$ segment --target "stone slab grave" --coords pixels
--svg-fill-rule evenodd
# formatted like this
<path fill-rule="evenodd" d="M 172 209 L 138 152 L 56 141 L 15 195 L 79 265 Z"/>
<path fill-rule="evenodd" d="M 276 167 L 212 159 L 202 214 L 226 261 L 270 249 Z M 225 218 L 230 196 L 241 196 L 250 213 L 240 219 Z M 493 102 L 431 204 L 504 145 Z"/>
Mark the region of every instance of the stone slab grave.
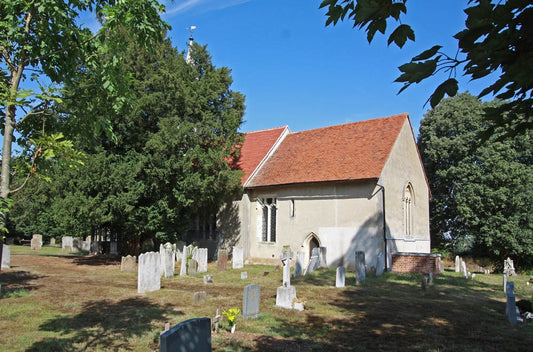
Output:
<path fill-rule="evenodd" d="M 114 241 L 111 241 L 110 244 L 110 255 L 117 255 L 118 253 L 118 242 Z"/>
<path fill-rule="evenodd" d="M 160 245 L 159 251 L 160 255 L 161 275 L 166 278 L 170 278 L 174 276 L 175 266 L 175 254 L 173 249 L 173 245 L 167 242 L 165 245 Z"/>
<path fill-rule="evenodd" d="M 228 256 L 228 254 L 226 250 L 220 250 L 218 251 L 217 264 L 217 271 L 225 271 L 227 266 Z"/>
<path fill-rule="evenodd" d="M 181 263 L 180 272 L 180 276 L 185 276 L 189 274 L 188 265 L 188 260 L 192 259 L 193 255 L 193 252 L 195 247 L 191 245 L 183 247 Z"/>
<path fill-rule="evenodd" d="M 194 259 L 190 259 L 188 262 L 188 266 L 187 271 L 188 269 L 188 275 L 193 276 L 195 276 L 198 272 L 198 262 Z"/>
<path fill-rule="evenodd" d="M 304 274 L 303 270 L 305 259 L 305 253 L 300 251 L 298 253 L 297 251 L 296 257 L 295 268 L 293 273 L 293 277 L 295 277 L 295 278 Z"/>
<path fill-rule="evenodd" d="M 157 252 L 147 252 L 139 255 L 138 262 L 138 293 L 143 293 L 147 292 L 156 291 L 161 288 L 161 269 L 160 254 Z"/>
<path fill-rule="evenodd" d="M 383 274 L 385 265 L 384 261 L 384 257 L 383 252 L 379 252 L 377 256 L 376 271 L 376 276 L 380 276 Z"/>
<path fill-rule="evenodd" d="M 508 277 L 511 276 L 516 276 L 516 274 L 514 266 L 514 261 L 509 258 L 507 258 L 504 262 L 504 272 Z"/>
<path fill-rule="evenodd" d="M 466 268 L 466 264 L 463 260 L 461 263 L 462 272 L 463 276 L 464 279 L 468 278 L 468 273 Z"/>
<path fill-rule="evenodd" d="M 276 306 L 288 309 L 292 309 L 294 308 L 298 309 L 303 310 L 303 306 L 295 307 L 293 303 L 296 298 L 296 288 L 290 285 L 290 266 L 293 255 L 292 251 L 290 246 L 284 246 L 282 252 L 280 256 L 283 266 L 283 285 L 277 288 L 276 301 Z"/>
<path fill-rule="evenodd" d="M 34 234 L 32 237 L 31 242 L 31 249 L 34 250 L 39 250 L 41 249 L 43 244 L 42 239 L 42 235 L 38 234 Z"/>
<path fill-rule="evenodd" d="M 180 323 L 160 335 L 160 352 L 172 352 L 176 351 L 181 352 L 211 352 L 212 348 L 211 335 L 211 319 L 207 318 L 193 318 Z"/>
<path fill-rule="evenodd" d="M 365 251 L 356 251 L 355 254 L 355 264 L 356 278 L 356 282 L 357 284 L 365 281 L 366 277 Z"/>
<path fill-rule="evenodd" d="M 52 237 L 51 239 L 50 237 L 49 243 L 51 246 L 55 246 L 56 244 L 56 239 Z"/>
<path fill-rule="evenodd" d="M 259 315 L 260 309 L 260 294 L 261 290 L 259 285 L 253 284 L 244 286 L 243 299 L 243 303 L 242 314 L 243 318 L 256 317 Z"/>
<path fill-rule="evenodd" d="M 196 261 L 197 259 L 198 265 L 198 273 L 200 273 L 207 272 L 208 256 L 208 248 L 199 248 L 198 251 Z"/>
<path fill-rule="evenodd" d="M 121 271 L 132 272 L 133 272 L 137 271 L 136 258 L 136 256 L 133 256 L 129 255 L 127 256 L 123 256 L 121 259 Z"/>
<path fill-rule="evenodd" d="M 455 258 L 455 272 L 461 272 L 461 258 L 457 255 Z"/>
<path fill-rule="evenodd" d="M 247 273 L 248 272 L 241 272 L 241 280 L 246 280 L 248 278 Z"/>
<path fill-rule="evenodd" d="M 341 288 L 345 287 L 345 268 L 341 266 L 342 267 L 338 267 L 336 271 L 336 287 Z"/>
<path fill-rule="evenodd" d="M 321 268 L 327 268 L 327 248 L 325 247 L 319 247 L 314 249 L 318 254 L 318 267 Z"/>
<path fill-rule="evenodd" d="M 192 304 L 195 306 L 200 305 L 206 302 L 206 292 L 204 291 L 198 291 L 200 292 L 195 292 L 193 295 Z"/>
<path fill-rule="evenodd" d="M 74 251 L 74 247 L 73 240 L 72 236 L 63 236 L 62 239 L 62 251 L 68 251 L 72 252 Z"/>
<path fill-rule="evenodd" d="M 311 257 L 308 264 L 306 269 L 304 275 L 307 275 L 311 273 L 318 268 L 319 261 L 319 257 L 317 256 L 311 256 Z"/>
<path fill-rule="evenodd" d="M 10 248 L 8 245 L 2 244 L 3 247 L 1 263 L 0 268 L 3 269 L 9 269 L 10 267 Z"/>
<path fill-rule="evenodd" d="M 232 258 L 232 268 L 235 269 L 239 269 L 243 268 L 243 264 L 244 260 L 243 255 L 243 248 L 241 247 L 235 246 L 233 247 Z"/>
<path fill-rule="evenodd" d="M 514 293 L 514 283 L 513 281 L 509 281 L 506 285 L 506 294 L 507 298 L 506 305 L 506 314 L 511 325 L 516 325 L 518 320 L 516 301 Z"/>

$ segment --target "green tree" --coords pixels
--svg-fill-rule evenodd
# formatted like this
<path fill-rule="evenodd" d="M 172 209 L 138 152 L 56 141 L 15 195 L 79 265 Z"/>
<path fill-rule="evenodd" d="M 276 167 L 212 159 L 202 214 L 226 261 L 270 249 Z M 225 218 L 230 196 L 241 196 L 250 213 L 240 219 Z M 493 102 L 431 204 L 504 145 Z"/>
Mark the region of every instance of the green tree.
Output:
<path fill-rule="evenodd" d="M 533 128 L 532 106 L 533 100 L 533 10 L 530 0 L 493 1 L 489 0 L 470 0 L 466 9 L 467 19 L 465 23 L 466 28 L 453 37 L 458 41 L 459 53 L 447 54 L 441 50 L 443 46 L 437 45 L 412 58 L 410 62 L 399 67 L 401 74 L 395 81 L 404 83 L 401 92 L 412 84 L 421 82 L 429 77 L 442 73 L 446 78 L 435 90 L 428 100 L 433 108 L 446 96 L 455 96 L 458 91 L 457 71 L 462 69 L 463 75 L 475 80 L 496 73 L 499 77 L 480 93 L 479 98 L 493 93 L 498 98 L 506 101 L 490 111 L 488 118 L 496 121 L 498 126 L 506 126 L 506 131 L 511 134 Z M 353 21 L 354 26 L 367 32 L 367 40 L 371 43 L 377 33 L 388 34 L 388 44 L 394 44 L 402 48 L 408 40 L 415 41 L 415 32 L 410 26 L 402 21 L 402 15 L 407 14 L 407 0 L 323 0 L 319 8 L 328 7 L 326 25 L 335 24 L 340 20 Z M 387 31 L 392 23 L 393 31 Z"/>
<path fill-rule="evenodd" d="M 462 93 L 453 98 L 444 99 L 438 106 L 427 113 L 421 123 L 418 144 L 428 177 L 433 196 L 430 205 L 432 244 L 441 248 L 450 243 L 455 251 L 472 250 L 475 254 L 489 257 L 500 263 L 510 255 L 520 267 L 528 267 L 533 265 L 531 258 L 533 254 L 533 214 L 531 210 L 533 195 L 532 139 L 528 130 L 517 136 L 503 136 L 500 129 L 495 129 L 494 135 L 484 142 L 478 137 L 490 127 L 484 119 L 484 111 L 488 108 L 497 108 L 502 102 L 484 103 L 470 94 Z"/>
<path fill-rule="evenodd" d="M 244 113 L 244 96 L 230 89 L 232 82 L 229 68 L 215 68 L 205 47 L 194 44 L 192 48 L 193 64 L 186 64 L 183 53 L 178 52 L 168 40 L 153 46 L 151 54 L 124 37 L 125 46 L 121 56 L 124 71 L 130 76 L 131 110 L 116 112 L 104 110 L 114 133 L 113 137 L 104 132 L 75 138 L 86 151 L 85 163 L 75 171 L 60 165 L 55 166 L 59 174 L 55 178 L 48 216 L 55 227 L 55 231 L 85 236 L 102 230 L 115 236 L 122 242 L 138 243 L 144 239 L 154 239 L 159 242 L 178 239 L 189 227 L 193 218 L 214 215 L 223 203 L 240 185 L 240 173 L 231 169 L 228 162 L 239 152 L 235 148 L 241 141 L 242 136 L 237 132 Z M 60 130 L 69 130 L 72 123 L 77 124 L 88 119 L 83 115 L 99 112 L 93 109 L 105 94 L 94 83 L 98 75 L 87 74 L 67 85 L 67 91 L 74 95 L 65 97 L 58 109 Z M 14 223 L 24 212 L 15 204 L 12 216 Z M 77 118 L 61 119 L 62 110 L 73 112 Z M 82 96 L 88 87 L 92 87 L 89 94 L 82 99 L 73 99 Z M 16 204 L 24 197 L 16 197 Z"/>

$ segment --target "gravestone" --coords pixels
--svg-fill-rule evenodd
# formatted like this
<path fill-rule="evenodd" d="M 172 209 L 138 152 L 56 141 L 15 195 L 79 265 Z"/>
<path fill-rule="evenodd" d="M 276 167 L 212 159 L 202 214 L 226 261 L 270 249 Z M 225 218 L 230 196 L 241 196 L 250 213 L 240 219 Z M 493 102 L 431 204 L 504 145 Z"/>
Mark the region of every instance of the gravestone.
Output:
<path fill-rule="evenodd" d="M 384 256 L 382 252 L 379 252 L 377 256 L 376 272 L 376 276 L 380 276 L 383 274 L 384 270 Z"/>
<path fill-rule="evenodd" d="M 516 310 L 517 310 L 515 297 L 514 292 L 514 282 L 512 281 L 508 281 L 506 287 L 507 294 L 506 309 L 506 313 L 508 317 L 508 319 L 511 325 L 516 325 L 517 323 L 517 315 Z"/>
<path fill-rule="evenodd" d="M 160 351 L 163 352 L 193 352 L 211 352 L 212 348 L 211 337 L 211 320 L 208 318 L 194 318 L 182 322 L 160 335 Z"/>
<path fill-rule="evenodd" d="M 147 252 L 139 255 L 138 260 L 138 293 L 143 293 L 147 292 L 156 291 L 160 289 L 161 285 L 161 269 L 160 254 L 157 252 Z"/>
<path fill-rule="evenodd" d="M 194 246 L 192 249 L 191 254 L 191 258 L 198 262 L 198 247 Z"/>
<path fill-rule="evenodd" d="M 121 271 L 133 272 L 137 271 L 136 264 L 136 257 L 134 256 L 129 255 L 127 256 L 123 256 L 121 259 Z"/>
<path fill-rule="evenodd" d="M 506 293 L 507 285 L 507 276 L 504 272 L 503 277 L 503 289 L 504 293 Z"/>
<path fill-rule="evenodd" d="M 173 277 L 175 269 L 175 260 L 174 262 L 175 255 L 169 242 L 168 245 L 170 246 L 164 245 L 160 245 L 161 272 L 161 275 L 167 278 Z"/>
<path fill-rule="evenodd" d="M 457 255 L 455 258 L 455 272 L 461 272 L 461 258 Z"/>
<path fill-rule="evenodd" d="M 326 257 L 327 252 L 327 248 L 325 247 L 319 247 L 318 250 L 319 256 L 319 262 L 318 267 L 321 268 L 327 268 L 327 255 Z"/>
<path fill-rule="evenodd" d="M 32 237 L 31 242 L 31 249 L 34 250 L 40 250 L 42 247 L 43 242 L 42 241 L 42 235 L 38 234 L 34 234 Z"/>
<path fill-rule="evenodd" d="M 365 253 L 366 252 L 360 251 L 356 251 L 355 254 L 355 264 L 356 278 L 356 282 L 357 284 L 362 282 L 365 281 L 366 277 Z"/>
<path fill-rule="evenodd" d="M 70 236 L 63 236 L 62 239 L 62 251 L 68 250 L 68 251 L 72 252 L 74 251 L 73 238 Z"/>
<path fill-rule="evenodd" d="M 51 239 L 50 237 L 50 244 L 51 246 L 55 246 L 56 242 L 56 239 L 52 237 Z"/>
<path fill-rule="evenodd" d="M 176 248 L 176 261 L 181 261 L 182 257 L 183 247 L 187 245 L 186 244 L 184 241 L 177 241 L 174 245 L 175 250 Z"/>
<path fill-rule="evenodd" d="M 345 287 L 345 268 L 341 266 L 342 267 L 338 267 L 336 271 L 336 287 L 343 288 L 341 287 Z"/>
<path fill-rule="evenodd" d="M 204 275 L 203 279 L 204 283 L 204 284 L 213 283 L 213 276 L 211 275 Z"/>
<path fill-rule="evenodd" d="M 110 255 L 117 255 L 118 253 L 118 245 L 116 241 L 111 241 L 110 244 Z"/>
<path fill-rule="evenodd" d="M 429 284 L 432 284 L 434 280 L 434 276 L 432 272 L 429 272 L 428 277 L 429 275 Z"/>
<path fill-rule="evenodd" d="M 186 276 L 187 274 L 187 253 L 186 255 L 187 250 L 187 246 L 184 245 L 181 254 L 181 261 L 180 272 L 180 276 Z"/>
<path fill-rule="evenodd" d="M 466 264 L 463 260 L 461 263 L 461 264 L 463 276 L 464 278 L 468 278 L 468 273 L 466 268 Z"/>
<path fill-rule="evenodd" d="M 226 250 L 220 250 L 218 251 L 217 266 L 217 271 L 224 271 L 226 270 L 228 258 L 228 254 Z"/>
<path fill-rule="evenodd" d="M 233 247 L 232 262 L 232 268 L 234 269 L 238 269 L 243 268 L 243 248 L 241 247 L 235 246 Z"/>
<path fill-rule="evenodd" d="M 204 291 L 194 292 L 193 297 L 192 304 L 194 305 L 198 305 L 202 304 L 206 302 L 206 292 Z"/>
<path fill-rule="evenodd" d="M 99 241 L 93 241 L 92 243 L 91 241 L 91 246 L 90 251 L 91 253 L 95 253 L 95 254 L 99 253 L 100 243 Z"/>
<path fill-rule="evenodd" d="M 9 269 L 10 267 L 10 248 L 8 245 L 2 244 L 3 251 L 2 254 L 1 262 L 0 267 L 2 269 Z"/>
<path fill-rule="evenodd" d="M 247 272 L 241 272 L 241 280 L 245 280 L 249 277 L 247 277 Z"/>
<path fill-rule="evenodd" d="M 206 248 L 199 248 L 198 251 L 197 259 L 198 265 L 198 272 L 200 273 L 207 272 L 208 256 L 208 249 Z"/>
<path fill-rule="evenodd" d="M 282 262 L 283 266 L 283 282 L 282 286 L 278 287 L 277 291 L 276 300 L 276 306 L 289 309 L 293 309 L 293 302 L 296 298 L 296 289 L 294 286 L 290 286 L 290 265 L 293 255 L 292 251 L 289 246 L 284 246 L 280 258 Z"/>
<path fill-rule="evenodd" d="M 296 256 L 295 269 L 293 273 L 293 277 L 297 277 L 303 275 L 303 267 L 305 259 L 305 253 L 300 251 L 301 252 L 297 252 Z"/>
<path fill-rule="evenodd" d="M 84 251 L 90 252 L 91 250 L 91 237 L 89 236 L 87 236 L 85 241 L 83 241 L 81 245 L 81 249 Z"/>
<path fill-rule="evenodd" d="M 242 315 L 244 318 L 253 317 L 257 316 L 259 314 L 260 306 L 260 285 L 251 284 L 244 287 L 243 302 Z"/>
<path fill-rule="evenodd" d="M 193 276 L 195 276 L 198 272 L 198 262 L 194 259 L 190 259 L 188 262 L 188 275 Z"/>
<path fill-rule="evenodd" d="M 507 258 L 504 262 L 504 272 L 508 277 L 511 276 L 516 276 L 516 274 L 514 266 L 514 261 L 509 258 Z"/>
<path fill-rule="evenodd" d="M 308 264 L 304 275 L 307 275 L 314 271 L 318 266 L 319 260 L 318 256 L 311 256 L 310 260 Z"/>

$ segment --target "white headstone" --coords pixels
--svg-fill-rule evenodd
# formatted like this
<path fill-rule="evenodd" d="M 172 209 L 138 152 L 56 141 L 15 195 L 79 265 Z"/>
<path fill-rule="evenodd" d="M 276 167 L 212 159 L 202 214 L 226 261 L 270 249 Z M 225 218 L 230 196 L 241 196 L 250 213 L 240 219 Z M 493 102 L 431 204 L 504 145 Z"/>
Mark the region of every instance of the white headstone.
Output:
<path fill-rule="evenodd" d="M 167 278 L 173 277 L 174 276 L 175 266 L 175 260 L 174 262 L 175 255 L 172 249 L 173 248 L 168 248 L 164 246 L 161 246 L 160 249 L 161 271 L 161 275 Z"/>
<path fill-rule="evenodd" d="M 62 239 L 62 249 L 63 251 L 67 250 L 71 252 L 75 251 L 74 250 L 73 239 L 71 236 L 63 236 Z"/>
<path fill-rule="evenodd" d="M 1 269 L 9 269 L 10 267 L 10 247 L 7 245 L 3 244 L 2 247 L 3 248 L 1 265 Z"/>
<path fill-rule="evenodd" d="M 181 259 L 180 274 L 180 276 L 186 276 L 187 274 L 187 257 L 188 247 L 184 245 L 183 247 Z"/>
<path fill-rule="evenodd" d="M 345 287 L 345 268 L 341 266 L 342 267 L 338 267 L 336 271 L 336 287 L 343 288 L 341 287 Z"/>
<path fill-rule="evenodd" d="M 464 278 L 468 278 L 468 273 L 466 268 L 466 264 L 463 260 L 461 263 L 463 276 Z"/>
<path fill-rule="evenodd" d="M 199 247 L 197 256 L 198 268 L 198 273 L 207 272 L 208 256 L 208 249 L 206 248 L 200 248 Z"/>
<path fill-rule="evenodd" d="M 384 256 L 382 252 L 379 252 L 377 256 L 376 272 L 376 276 L 379 276 L 383 274 L 384 268 Z"/>
<path fill-rule="evenodd" d="M 277 288 L 276 302 L 276 306 L 288 309 L 292 309 L 293 307 L 293 302 L 295 298 L 296 300 L 296 290 L 295 286 L 281 286 Z"/>
<path fill-rule="evenodd" d="M 516 276 L 516 274 L 514 266 L 514 261 L 509 258 L 507 258 L 504 262 L 504 273 L 508 275 L 506 276 Z"/>
<path fill-rule="evenodd" d="M 506 293 L 507 285 L 507 276 L 504 272 L 503 277 L 503 289 L 504 293 Z"/>
<path fill-rule="evenodd" d="M 461 260 L 459 256 L 457 255 L 455 258 L 455 272 L 461 272 Z"/>
<path fill-rule="evenodd" d="M 34 234 L 31 240 L 31 249 L 34 250 L 40 250 L 42 246 L 43 242 L 42 241 L 42 235 L 38 234 Z"/>
<path fill-rule="evenodd" d="M 149 292 L 159 290 L 161 286 L 161 267 L 160 254 L 157 252 L 147 252 L 139 255 L 138 260 L 138 292 L 141 293 Z"/>
<path fill-rule="evenodd" d="M 232 262 L 232 268 L 234 269 L 238 269 L 243 268 L 243 248 L 241 247 L 235 246 L 233 247 Z"/>
<path fill-rule="evenodd" d="M 304 275 L 307 275 L 314 271 L 318 266 L 319 260 L 318 256 L 311 256 L 310 260 L 308 264 L 305 272 Z"/>
<path fill-rule="evenodd" d="M 319 268 L 327 268 L 327 248 L 325 247 L 320 247 L 318 248 L 319 258 Z"/>

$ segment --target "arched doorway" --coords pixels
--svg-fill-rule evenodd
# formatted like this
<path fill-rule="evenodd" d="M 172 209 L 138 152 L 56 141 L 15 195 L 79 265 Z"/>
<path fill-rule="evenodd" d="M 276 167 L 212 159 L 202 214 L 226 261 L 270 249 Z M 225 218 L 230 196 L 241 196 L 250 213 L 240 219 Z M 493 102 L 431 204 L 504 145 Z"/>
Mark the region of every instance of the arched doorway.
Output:
<path fill-rule="evenodd" d="M 318 239 L 314 236 L 312 236 L 309 241 L 309 247 L 308 258 L 311 258 L 312 254 L 314 248 L 319 248 L 320 246 Z"/>
<path fill-rule="evenodd" d="M 305 239 L 302 247 L 302 251 L 306 254 L 305 260 L 305 264 L 306 266 L 309 262 L 312 254 L 313 249 L 321 246 L 321 242 L 317 235 L 311 231 Z"/>

